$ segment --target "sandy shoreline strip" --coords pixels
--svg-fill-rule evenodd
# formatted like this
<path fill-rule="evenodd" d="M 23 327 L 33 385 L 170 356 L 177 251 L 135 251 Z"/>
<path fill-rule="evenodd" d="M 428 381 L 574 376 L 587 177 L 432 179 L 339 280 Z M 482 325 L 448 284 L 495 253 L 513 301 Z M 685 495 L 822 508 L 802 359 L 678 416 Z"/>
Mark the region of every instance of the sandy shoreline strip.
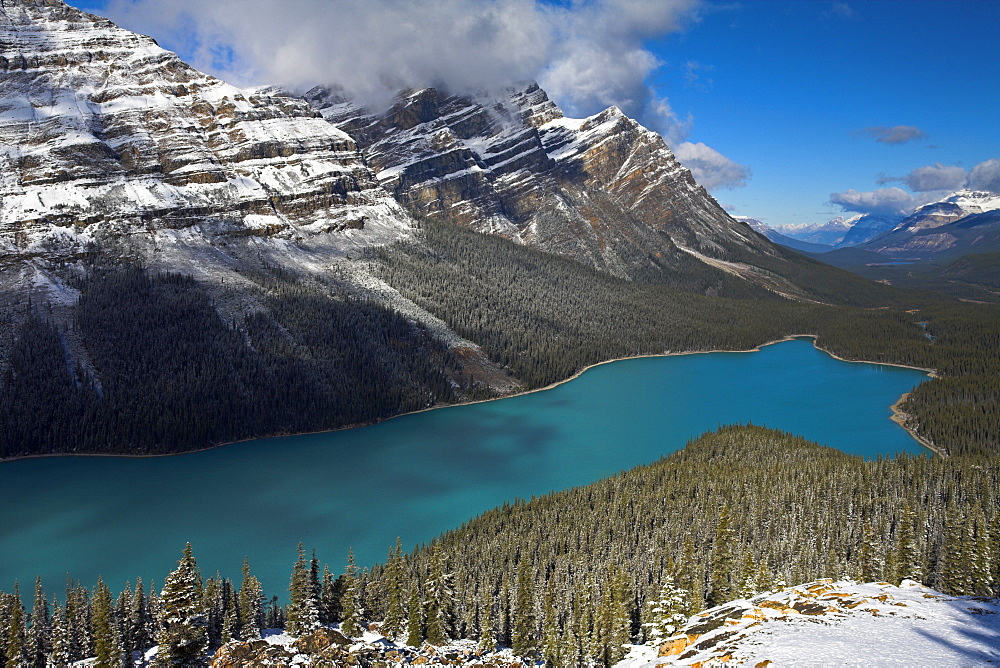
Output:
<path fill-rule="evenodd" d="M 938 377 L 936 370 L 901 364 L 845 359 L 817 345 L 818 334 L 796 334 L 763 343 L 751 349 L 739 350 L 701 350 L 669 352 L 622 357 L 605 360 L 584 367 L 569 377 L 543 387 L 491 398 L 453 404 L 441 404 L 392 416 L 377 422 L 351 425 L 308 432 L 279 433 L 252 437 L 212 445 L 201 448 L 174 453 L 127 454 L 111 453 L 62 453 L 38 454 L 0 459 L 0 463 L 11 461 L 56 457 L 113 457 L 146 458 L 181 456 L 257 440 L 329 433 L 368 426 L 407 416 L 431 411 L 496 401 L 550 390 L 576 379 L 591 368 L 626 360 L 717 353 L 747 353 L 760 351 L 763 347 L 803 338 L 811 338 L 815 348 L 839 361 L 854 363 L 874 364 L 912 369 L 925 372 L 932 378 Z M 938 456 L 947 457 L 946 452 L 935 446 L 912 430 L 906 423 L 907 414 L 898 408 L 908 397 L 910 393 L 906 393 L 891 407 L 893 414 L 891 419 L 902 427 L 921 445 Z"/>

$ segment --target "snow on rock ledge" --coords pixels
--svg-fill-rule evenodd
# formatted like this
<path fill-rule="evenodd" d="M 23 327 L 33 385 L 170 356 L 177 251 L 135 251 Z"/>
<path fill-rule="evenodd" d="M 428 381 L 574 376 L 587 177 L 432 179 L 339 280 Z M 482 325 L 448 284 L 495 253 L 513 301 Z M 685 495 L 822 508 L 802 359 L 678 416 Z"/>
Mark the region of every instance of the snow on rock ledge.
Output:
<path fill-rule="evenodd" d="M 886 583 L 859 583 L 848 581 L 822 580 L 721 605 L 694 616 L 659 648 L 636 648 L 631 657 L 618 664 L 619 668 L 683 665 L 704 667 L 727 665 L 773 666 L 798 665 L 978 665 L 1000 661 L 1000 601 L 946 595 L 907 579 L 899 587 Z"/>

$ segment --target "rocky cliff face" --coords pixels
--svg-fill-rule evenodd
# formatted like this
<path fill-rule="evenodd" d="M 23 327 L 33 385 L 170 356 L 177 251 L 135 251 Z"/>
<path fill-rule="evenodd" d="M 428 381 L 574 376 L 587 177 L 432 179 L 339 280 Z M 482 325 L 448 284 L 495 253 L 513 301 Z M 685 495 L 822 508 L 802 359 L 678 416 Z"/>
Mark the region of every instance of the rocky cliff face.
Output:
<path fill-rule="evenodd" d="M 58 246 L 70 249 L 103 236 L 125 236 L 202 226 L 195 234 L 207 233 L 206 222 L 216 223 L 210 234 L 272 236 L 293 239 L 335 234 L 386 240 L 403 235 L 410 222 L 404 211 L 380 187 L 349 136 L 324 121 L 305 101 L 264 90 L 242 90 L 196 71 L 148 38 L 122 29 L 107 20 L 68 7 L 59 0 L 1 0 L 0 5 L 0 64 L 4 79 L 0 102 L 0 250 L 5 256 L 31 256 L 45 251 L 50 258 Z"/>
<path fill-rule="evenodd" d="M 735 250 L 771 256 L 773 246 L 730 217 L 677 161 L 662 139 L 613 107 L 587 119 L 568 119 L 535 83 L 503 90 L 463 96 L 432 89 L 403 92 L 388 110 L 374 111 L 357 106 L 336 90 L 314 89 L 305 96 L 332 124 L 355 138 L 380 184 L 417 217 L 437 217 L 577 259 L 613 274 L 639 278 L 674 270 L 691 256 L 685 249 L 720 259 Z"/>

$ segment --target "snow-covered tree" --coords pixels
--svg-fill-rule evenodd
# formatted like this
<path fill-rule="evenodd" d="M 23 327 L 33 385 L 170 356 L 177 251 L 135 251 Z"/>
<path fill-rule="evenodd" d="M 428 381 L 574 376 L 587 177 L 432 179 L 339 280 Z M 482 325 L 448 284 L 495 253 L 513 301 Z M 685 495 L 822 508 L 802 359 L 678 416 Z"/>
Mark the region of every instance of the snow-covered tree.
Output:
<path fill-rule="evenodd" d="M 432 557 L 430 573 L 425 585 L 426 602 L 425 602 L 427 637 L 428 642 L 435 645 L 445 644 L 451 637 L 453 629 L 453 622 L 455 595 L 451 582 L 452 576 L 446 569 L 443 552 L 440 543 L 436 543 Z"/>
<path fill-rule="evenodd" d="M 385 593 L 387 604 L 387 612 L 382 627 L 382 634 L 393 639 L 402 633 L 405 622 L 403 600 L 403 567 L 401 541 L 397 536 L 395 547 L 390 550 L 385 575 Z"/>
<path fill-rule="evenodd" d="M 33 664 L 41 666 L 45 664 L 45 657 L 51 649 L 51 633 L 48 603 L 43 591 L 40 577 L 36 577 L 34 598 L 30 625 L 27 636 L 27 652 Z"/>
<path fill-rule="evenodd" d="M 162 629 L 158 637 L 159 649 L 156 659 L 157 666 L 176 666 L 199 665 L 204 662 L 204 655 L 208 645 L 207 620 L 203 592 L 203 582 L 189 542 L 185 548 L 178 567 L 166 577 L 160 599 Z"/>
<path fill-rule="evenodd" d="M 688 607 L 688 591 L 677 585 L 673 577 L 669 575 L 665 577 L 657 596 L 647 602 L 643 625 L 648 644 L 658 645 L 673 634 L 687 619 L 685 612 Z"/>
<path fill-rule="evenodd" d="M 245 556 L 242 571 L 242 581 L 238 596 L 239 607 L 240 639 L 245 641 L 261 638 L 262 608 L 263 597 L 261 584 L 257 578 L 251 574 L 248 561 Z"/>
<path fill-rule="evenodd" d="M 348 637 L 358 636 L 362 633 L 361 622 L 363 613 L 357 588 L 358 582 L 358 569 L 355 563 L 353 549 L 349 549 L 348 562 L 343 576 L 344 586 L 341 603 L 343 617 L 341 623 L 341 632 Z"/>
<path fill-rule="evenodd" d="M 519 656 L 527 656 L 537 650 L 537 640 L 535 634 L 536 619 L 533 596 L 533 583 L 527 557 L 522 554 L 518 569 L 516 591 L 513 609 L 512 648 L 515 654 Z"/>
<path fill-rule="evenodd" d="M 72 660 L 70 640 L 65 608 L 59 605 L 54 597 L 52 606 L 51 629 L 51 652 L 49 656 L 49 663 L 54 666 L 61 666 L 68 665 Z"/>
<path fill-rule="evenodd" d="M 419 647 L 423 640 L 423 634 L 422 630 L 423 622 L 423 612 L 418 584 L 416 582 L 410 592 L 406 644 L 413 647 Z"/>
<path fill-rule="evenodd" d="M 320 626 L 319 615 L 319 590 L 312 573 L 313 569 L 311 562 L 307 562 L 303 545 L 300 541 L 298 545 L 298 556 L 294 565 L 289 587 L 290 601 L 287 610 L 286 632 L 294 636 L 301 636 L 311 632 Z"/>

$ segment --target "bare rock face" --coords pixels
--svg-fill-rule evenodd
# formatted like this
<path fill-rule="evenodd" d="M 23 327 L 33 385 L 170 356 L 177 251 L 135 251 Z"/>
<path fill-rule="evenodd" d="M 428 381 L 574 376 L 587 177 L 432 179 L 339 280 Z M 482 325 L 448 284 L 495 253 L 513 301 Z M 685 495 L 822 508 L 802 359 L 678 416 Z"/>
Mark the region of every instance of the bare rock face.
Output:
<path fill-rule="evenodd" d="M 331 123 L 354 137 L 381 184 L 415 216 L 440 218 L 566 255 L 618 275 L 636 277 L 670 270 L 689 257 L 683 248 L 722 258 L 733 249 L 772 254 L 771 246 L 743 224 L 732 219 L 677 161 L 660 136 L 648 130 L 613 107 L 587 119 L 568 119 L 537 85 L 532 83 L 502 90 L 462 96 L 431 89 L 401 92 L 391 108 L 379 113 L 356 106 L 340 90 L 314 89 L 305 96 Z"/>
<path fill-rule="evenodd" d="M 371 229 L 373 236 L 392 239 L 404 234 L 410 219 L 379 185 L 349 136 L 329 124 L 305 101 L 265 89 L 239 89 L 193 69 L 149 38 L 129 32 L 104 19 L 73 9 L 59 0 L 0 0 L 0 70 L 4 79 L 0 100 L 0 238 L 6 252 L 28 252 L 45 238 L 79 236 L 83 242 L 105 228 L 119 235 L 187 227 L 209 219 L 223 223 L 222 232 L 234 235 L 299 237 Z"/>

